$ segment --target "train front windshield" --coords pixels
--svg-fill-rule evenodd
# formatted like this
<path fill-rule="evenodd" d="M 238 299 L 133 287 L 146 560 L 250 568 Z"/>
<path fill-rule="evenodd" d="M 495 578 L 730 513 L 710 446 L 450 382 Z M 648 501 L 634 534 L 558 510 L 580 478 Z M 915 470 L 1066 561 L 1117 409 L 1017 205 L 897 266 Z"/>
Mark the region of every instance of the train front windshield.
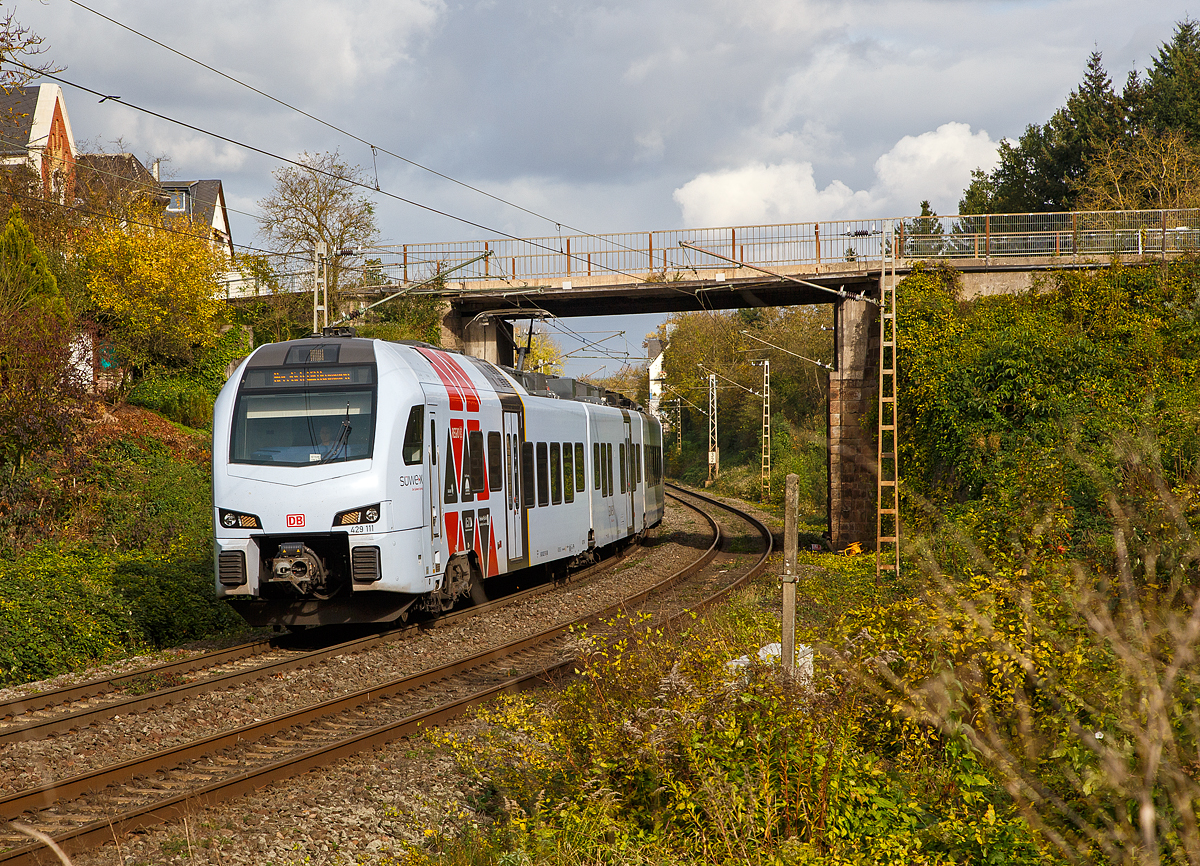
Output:
<path fill-rule="evenodd" d="M 371 368 L 357 367 L 317 371 L 251 371 L 243 384 L 235 410 L 230 452 L 230 462 L 252 464 L 305 466 L 371 458 L 375 420 L 375 395 Z M 341 381 L 370 387 L 332 388 L 327 386 Z"/>

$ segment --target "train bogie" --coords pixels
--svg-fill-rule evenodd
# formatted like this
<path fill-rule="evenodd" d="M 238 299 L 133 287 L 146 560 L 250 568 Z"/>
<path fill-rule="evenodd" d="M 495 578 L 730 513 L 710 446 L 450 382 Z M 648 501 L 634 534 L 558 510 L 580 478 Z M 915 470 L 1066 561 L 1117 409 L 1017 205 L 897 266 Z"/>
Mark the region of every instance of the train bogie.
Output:
<path fill-rule="evenodd" d="M 545 380 L 421 344 L 401 344 L 344 337 L 317 337 L 261 347 L 241 365 L 219 396 L 214 410 L 213 479 L 217 587 L 251 623 L 293 626 L 395 619 L 415 607 L 443 610 L 492 577 L 540 565 L 555 569 L 593 558 L 597 549 L 637 535 L 662 520 L 661 428 L 657 421 L 589 386 L 583 399 L 560 399 L 566 380 Z"/>

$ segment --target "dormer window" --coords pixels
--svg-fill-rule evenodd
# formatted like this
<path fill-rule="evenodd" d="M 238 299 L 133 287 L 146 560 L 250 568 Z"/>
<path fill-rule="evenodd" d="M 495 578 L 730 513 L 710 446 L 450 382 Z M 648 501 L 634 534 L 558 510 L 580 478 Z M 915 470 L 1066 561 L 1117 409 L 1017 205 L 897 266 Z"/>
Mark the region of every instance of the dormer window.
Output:
<path fill-rule="evenodd" d="M 182 212 L 186 210 L 186 206 L 187 190 L 175 190 L 170 192 L 170 200 L 167 206 L 167 211 Z"/>

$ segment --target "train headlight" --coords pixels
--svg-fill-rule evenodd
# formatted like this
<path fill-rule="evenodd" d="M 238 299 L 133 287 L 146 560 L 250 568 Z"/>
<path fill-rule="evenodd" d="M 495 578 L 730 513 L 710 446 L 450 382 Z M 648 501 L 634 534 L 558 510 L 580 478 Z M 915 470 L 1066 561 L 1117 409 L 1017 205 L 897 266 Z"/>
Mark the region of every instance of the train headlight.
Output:
<path fill-rule="evenodd" d="M 334 527 L 364 524 L 373 524 L 379 521 L 380 515 L 380 503 L 336 513 L 333 522 Z"/>
<path fill-rule="evenodd" d="M 262 525 L 260 520 L 256 515 L 238 512 L 226 509 L 219 509 L 219 514 L 218 518 L 221 525 L 226 528 L 261 529 Z"/>

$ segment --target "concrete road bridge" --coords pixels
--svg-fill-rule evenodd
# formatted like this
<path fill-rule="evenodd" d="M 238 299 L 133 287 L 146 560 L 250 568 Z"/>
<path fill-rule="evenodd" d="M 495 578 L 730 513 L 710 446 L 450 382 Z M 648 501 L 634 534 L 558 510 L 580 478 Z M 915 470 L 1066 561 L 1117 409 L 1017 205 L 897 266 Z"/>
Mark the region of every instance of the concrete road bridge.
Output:
<path fill-rule="evenodd" d="M 500 364 L 513 363 L 513 322 L 536 316 L 569 317 L 830 303 L 835 309 L 835 370 L 829 375 L 829 528 L 834 545 L 875 541 L 877 452 L 874 440 L 858 423 L 878 399 L 880 329 L 876 309 L 885 269 L 902 277 L 918 264 L 943 263 L 961 272 L 965 298 L 1030 290 L 1039 274 L 1049 271 L 1166 260 L 1200 250 L 1200 210 L 1111 211 L 847 220 L 589 235 L 558 235 L 383 247 L 366 254 L 381 257 L 348 288 L 365 302 L 408 287 L 415 294 L 438 294 L 444 301 L 443 344 Z M 312 292 L 312 273 L 300 274 L 287 289 Z M 243 285 L 229 287 L 230 301 L 255 295 L 254 289 Z M 444 273 L 438 286 L 419 285 Z"/>

